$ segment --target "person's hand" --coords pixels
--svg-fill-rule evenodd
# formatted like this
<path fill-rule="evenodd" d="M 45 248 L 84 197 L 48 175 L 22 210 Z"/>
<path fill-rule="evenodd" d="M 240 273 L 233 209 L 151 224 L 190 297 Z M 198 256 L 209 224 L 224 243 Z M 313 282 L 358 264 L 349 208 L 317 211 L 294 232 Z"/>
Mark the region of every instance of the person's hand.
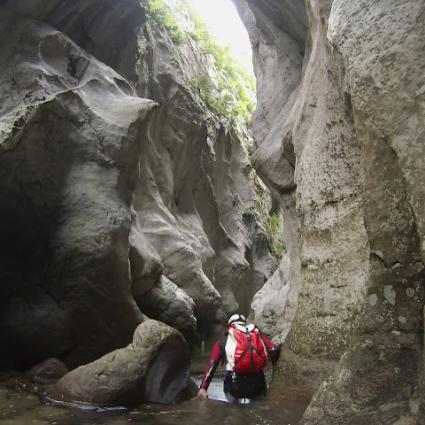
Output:
<path fill-rule="evenodd" d="M 197 396 L 198 400 L 206 400 L 208 398 L 207 391 L 208 390 L 206 390 L 202 388 L 201 388 L 198 392 Z"/>

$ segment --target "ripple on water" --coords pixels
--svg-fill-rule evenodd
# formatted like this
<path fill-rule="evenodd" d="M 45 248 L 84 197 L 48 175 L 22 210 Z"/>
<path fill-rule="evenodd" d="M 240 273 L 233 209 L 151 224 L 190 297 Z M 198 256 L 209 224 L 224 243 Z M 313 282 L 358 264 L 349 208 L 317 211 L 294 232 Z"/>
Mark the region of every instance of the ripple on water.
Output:
<path fill-rule="evenodd" d="M 252 402 L 246 405 L 231 405 L 224 402 L 225 398 L 222 389 L 222 379 L 218 377 L 212 381 L 209 392 L 211 399 L 205 402 L 193 400 L 173 405 L 144 405 L 132 410 L 102 409 L 97 411 L 63 407 L 41 403 L 37 394 L 33 394 L 24 386 L 15 379 L 3 380 L 0 384 L 0 425 L 122 425 L 126 424 L 165 425 L 296 425 L 306 405 L 306 400 L 296 396 L 290 399 L 275 401 L 264 400 Z"/>

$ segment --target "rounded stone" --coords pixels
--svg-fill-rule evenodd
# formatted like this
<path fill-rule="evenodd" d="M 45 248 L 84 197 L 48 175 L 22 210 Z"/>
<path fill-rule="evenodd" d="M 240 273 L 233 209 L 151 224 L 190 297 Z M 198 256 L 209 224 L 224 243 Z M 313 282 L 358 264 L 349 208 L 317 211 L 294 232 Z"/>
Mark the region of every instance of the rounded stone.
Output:
<path fill-rule="evenodd" d="M 133 342 L 126 347 L 107 354 L 91 363 L 81 366 L 70 372 L 61 379 L 51 388 L 50 393 L 53 399 L 68 402 L 81 402 L 105 406 L 131 406 L 141 402 L 171 403 L 179 399 L 188 386 L 190 363 L 190 354 L 184 337 L 176 330 L 160 322 L 152 320 L 147 320 L 137 327 L 134 333 Z"/>

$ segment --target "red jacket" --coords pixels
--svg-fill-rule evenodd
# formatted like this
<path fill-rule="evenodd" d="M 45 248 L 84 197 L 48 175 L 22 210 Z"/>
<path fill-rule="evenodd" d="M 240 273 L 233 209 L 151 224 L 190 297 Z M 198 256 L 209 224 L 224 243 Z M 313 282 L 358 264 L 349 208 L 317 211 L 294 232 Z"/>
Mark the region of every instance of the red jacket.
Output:
<path fill-rule="evenodd" d="M 226 334 L 215 343 L 213 347 L 209 358 L 208 363 L 201 380 L 200 388 L 207 390 L 217 368 L 219 364 L 225 357 L 225 348 L 227 336 L 227 331 Z M 261 334 L 262 339 L 273 364 L 275 364 L 279 356 L 280 351 L 280 347 L 272 341 L 265 335 Z"/>

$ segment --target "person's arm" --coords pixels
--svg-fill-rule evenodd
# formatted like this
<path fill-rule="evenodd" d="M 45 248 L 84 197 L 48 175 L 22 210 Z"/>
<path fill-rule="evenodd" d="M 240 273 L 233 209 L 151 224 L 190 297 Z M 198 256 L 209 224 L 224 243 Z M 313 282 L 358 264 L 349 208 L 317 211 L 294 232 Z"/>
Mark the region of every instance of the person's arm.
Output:
<path fill-rule="evenodd" d="M 261 337 L 264 343 L 272 361 L 273 365 L 276 363 L 279 357 L 280 353 L 280 346 L 276 344 L 264 334 L 261 334 Z"/>
<path fill-rule="evenodd" d="M 221 360 L 223 355 L 222 350 L 222 345 L 220 341 L 217 341 L 214 345 L 211 352 L 208 362 L 207 367 L 206 367 L 200 383 L 200 389 L 198 393 L 198 398 L 202 399 L 206 398 L 208 387 Z"/>

